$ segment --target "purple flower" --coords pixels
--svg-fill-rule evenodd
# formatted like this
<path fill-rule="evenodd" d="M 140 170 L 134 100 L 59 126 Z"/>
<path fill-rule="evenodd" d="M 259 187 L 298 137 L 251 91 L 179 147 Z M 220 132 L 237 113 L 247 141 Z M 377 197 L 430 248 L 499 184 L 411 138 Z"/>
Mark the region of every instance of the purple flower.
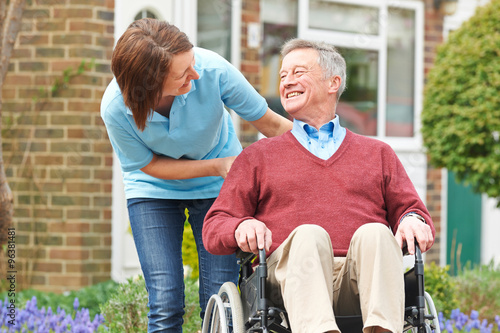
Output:
<path fill-rule="evenodd" d="M 458 309 L 453 309 L 451 313 L 450 318 L 452 320 L 456 320 L 459 316 L 461 313 L 460 309 L 456 308 Z"/>
<path fill-rule="evenodd" d="M 78 298 L 75 298 L 73 305 L 74 310 L 77 311 L 79 307 L 79 302 Z"/>
<path fill-rule="evenodd" d="M 78 311 L 79 303 L 76 297 L 73 305 L 75 310 L 74 318 L 58 306 L 56 313 L 50 308 L 44 308 L 38 309 L 36 296 L 27 302 L 25 308 L 20 310 L 16 309 L 16 326 L 8 325 L 5 319 L 8 309 L 8 305 L 7 301 L 0 301 L 0 333 L 7 333 L 14 332 L 63 333 L 71 332 L 78 333 L 91 333 L 96 332 L 101 325 L 104 324 L 104 318 L 100 315 L 96 315 L 93 321 L 90 321 L 89 310 L 84 308 Z"/>
<path fill-rule="evenodd" d="M 453 333 L 453 327 L 452 322 L 451 320 L 447 320 L 445 324 L 445 330 L 450 333 Z"/>

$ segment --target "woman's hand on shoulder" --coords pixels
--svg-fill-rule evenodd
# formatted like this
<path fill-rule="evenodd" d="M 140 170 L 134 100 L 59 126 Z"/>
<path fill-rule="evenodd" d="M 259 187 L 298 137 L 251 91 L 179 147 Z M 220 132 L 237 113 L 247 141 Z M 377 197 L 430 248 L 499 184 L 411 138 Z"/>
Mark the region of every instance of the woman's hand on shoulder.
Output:
<path fill-rule="evenodd" d="M 217 161 L 216 165 L 217 171 L 218 174 L 225 179 L 226 178 L 228 173 L 231 168 L 233 163 L 237 156 L 229 156 L 231 157 L 218 158 Z"/>

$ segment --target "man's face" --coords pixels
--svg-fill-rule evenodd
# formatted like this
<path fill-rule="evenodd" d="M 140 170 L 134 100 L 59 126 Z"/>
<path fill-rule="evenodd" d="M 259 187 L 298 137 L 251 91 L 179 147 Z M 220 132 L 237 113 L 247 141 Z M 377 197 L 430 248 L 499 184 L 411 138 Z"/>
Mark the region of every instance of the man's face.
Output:
<path fill-rule="evenodd" d="M 323 78 L 322 70 L 318 62 L 318 52 L 313 49 L 297 49 L 287 54 L 283 60 L 280 72 L 280 94 L 281 102 L 285 110 L 294 118 L 305 121 L 304 116 L 309 117 L 312 111 L 314 113 L 331 109 L 331 99 L 329 99 L 330 80 Z"/>
<path fill-rule="evenodd" d="M 170 66 L 170 70 L 168 75 L 164 82 L 162 97 L 183 95 L 191 90 L 191 81 L 199 79 L 199 75 L 194 68 L 195 63 L 194 54 L 194 50 L 188 51 L 174 55 Z"/>

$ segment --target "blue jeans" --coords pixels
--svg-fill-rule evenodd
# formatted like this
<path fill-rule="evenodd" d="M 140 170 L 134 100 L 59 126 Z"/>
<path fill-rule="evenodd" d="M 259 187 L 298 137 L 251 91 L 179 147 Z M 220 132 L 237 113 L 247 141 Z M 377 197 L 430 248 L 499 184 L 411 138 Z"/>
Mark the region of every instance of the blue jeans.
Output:
<path fill-rule="evenodd" d="M 181 200 L 138 198 L 134 198 L 127 201 L 131 226 L 149 297 L 148 332 L 182 332 L 184 309 L 184 289 L 182 253 L 182 243 L 185 218 L 185 208 L 189 209 L 189 223 L 191 224 L 198 252 L 199 266 L 199 296 L 200 306 L 202 310 L 200 314 L 203 319 L 208 300 L 212 294 L 217 293 L 221 285 L 227 281 L 237 282 L 239 269 L 235 255 L 227 256 L 219 256 L 208 253 L 205 249 L 202 242 L 202 229 L 204 217 L 215 199 Z"/>

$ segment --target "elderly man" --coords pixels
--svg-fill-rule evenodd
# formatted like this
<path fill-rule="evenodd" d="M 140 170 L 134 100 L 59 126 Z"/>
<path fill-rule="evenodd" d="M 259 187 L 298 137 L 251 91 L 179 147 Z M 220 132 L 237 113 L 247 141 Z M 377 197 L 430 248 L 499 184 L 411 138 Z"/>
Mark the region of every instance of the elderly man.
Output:
<path fill-rule="evenodd" d="M 269 283 L 280 296 L 270 295 L 271 301 L 283 302 L 289 316 L 292 331 L 297 333 L 340 332 L 334 316 L 363 314 L 364 332 L 401 332 L 403 328 L 404 290 L 402 255 L 401 249 L 406 243 L 410 253 L 414 253 L 414 238 L 424 252 L 433 245 L 435 231 L 431 218 L 394 151 L 385 143 L 356 134 L 340 126 L 336 110 L 336 104 L 345 87 L 345 61 L 335 48 L 327 44 L 295 39 L 286 43 L 282 48 L 283 61 L 280 73 L 280 98 L 285 109 L 294 119 L 294 128 L 280 137 L 260 140 L 243 151 L 235 161 L 218 197 L 206 217 L 203 232 L 203 239 L 208 251 L 215 254 L 230 254 L 240 248 L 244 251 L 255 253 L 264 247 L 268 251 Z"/>

